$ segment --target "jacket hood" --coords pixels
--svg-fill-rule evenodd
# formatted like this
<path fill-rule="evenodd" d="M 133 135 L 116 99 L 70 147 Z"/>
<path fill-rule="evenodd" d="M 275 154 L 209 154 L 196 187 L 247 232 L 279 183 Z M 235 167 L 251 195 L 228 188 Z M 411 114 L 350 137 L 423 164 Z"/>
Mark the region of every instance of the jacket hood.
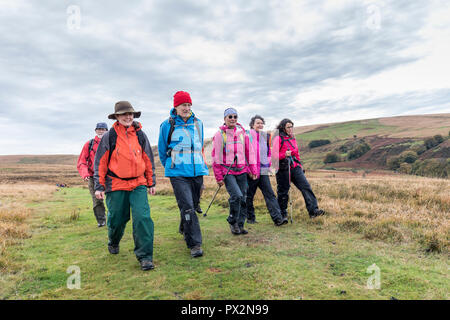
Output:
<path fill-rule="evenodd" d="M 171 117 L 175 119 L 177 116 L 176 109 L 174 108 L 172 108 L 170 112 L 170 117 Z M 191 118 L 195 117 L 195 115 L 193 111 L 191 109 L 191 116 L 188 120 Z M 180 118 L 181 120 L 181 117 Z"/>

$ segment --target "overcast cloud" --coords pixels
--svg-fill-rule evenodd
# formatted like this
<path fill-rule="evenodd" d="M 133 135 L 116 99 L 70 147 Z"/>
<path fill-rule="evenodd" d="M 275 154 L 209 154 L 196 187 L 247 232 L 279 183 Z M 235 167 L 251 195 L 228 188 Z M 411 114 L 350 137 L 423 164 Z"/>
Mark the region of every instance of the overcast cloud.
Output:
<path fill-rule="evenodd" d="M 93 137 L 95 123 L 103 121 L 112 124 L 106 115 L 113 113 L 115 101 L 128 100 L 142 113 L 141 122 L 152 144 L 156 144 L 160 123 L 168 117 L 174 93 L 179 90 L 189 91 L 193 100 L 193 110 L 204 123 L 207 137 L 211 137 L 223 121 L 223 111 L 228 105 L 238 108 L 241 123 L 247 127 L 250 117 L 256 113 L 265 117 L 271 130 L 281 118 L 289 117 L 298 125 L 302 125 L 400 115 L 450 112 L 450 5 L 448 1 L 403 0 L 381 1 L 303 1 L 299 0 L 265 1 L 260 0 L 230 1 L 179 1 L 161 0 L 126 2 L 122 1 L 50 1 L 0 0 L 0 154 L 78 154 L 84 142 Z"/>

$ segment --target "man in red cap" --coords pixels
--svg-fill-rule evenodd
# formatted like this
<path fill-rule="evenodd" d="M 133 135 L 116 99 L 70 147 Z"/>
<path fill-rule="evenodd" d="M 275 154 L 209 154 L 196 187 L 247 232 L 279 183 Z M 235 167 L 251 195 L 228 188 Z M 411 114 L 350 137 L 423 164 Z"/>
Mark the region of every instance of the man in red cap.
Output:
<path fill-rule="evenodd" d="M 191 256 L 195 258 L 203 255 L 202 244 L 202 236 L 199 221 L 195 210 L 198 205 L 200 197 L 200 191 L 203 184 L 203 176 L 209 174 L 203 155 L 203 147 L 204 139 L 202 122 L 197 118 L 191 110 L 192 102 L 189 93 L 182 91 L 177 91 L 174 96 L 173 108 L 170 113 L 170 117 L 161 124 L 159 137 L 158 148 L 159 156 L 165 171 L 165 176 L 170 178 L 181 215 L 180 230 L 183 233 L 187 246 L 190 250 Z"/>

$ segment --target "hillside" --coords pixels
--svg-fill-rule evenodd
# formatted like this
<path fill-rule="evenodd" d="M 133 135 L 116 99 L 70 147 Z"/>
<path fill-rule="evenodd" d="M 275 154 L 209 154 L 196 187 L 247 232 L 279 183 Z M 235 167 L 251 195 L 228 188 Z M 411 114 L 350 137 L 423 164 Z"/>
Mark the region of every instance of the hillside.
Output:
<path fill-rule="evenodd" d="M 365 169 L 386 170 L 399 169 L 390 167 L 388 163 L 390 158 L 397 157 L 406 151 L 416 152 L 419 161 L 427 161 L 438 158 L 441 162 L 450 158 L 450 143 L 449 139 L 450 125 L 450 113 L 439 114 L 390 117 L 306 126 L 295 127 L 295 134 L 300 147 L 302 161 L 307 169 Z M 77 181 L 76 164 L 78 155 L 12 155 L 8 156 L 0 156 L 0 167 L 9 167 L 45 164 L 73 166 L 72 182 Z M 370 145 L 370 150 L 360 157 L 350 161 L 347 159 L 349 151 L 362 141 Z M 443 142 L 428 149 L 424 147 L 424 140 L 439 134 L 444 138 Z M 341 161 L 325 164 L 323 160 L 327 154 L 332 152 L 336 153 Z M 211 164 L 211 138 L 205 140 L 205 154 L 208 164 Z M 308 148 L 310 141 L 328 139 L 329 144 L 314 148 Z M 153 151 L 155 155 L 157 171 L 162 173 L 163 169 L 158 159 L 157 147 L 153 145 Z M 2 176 L 8 178 L 8 171 L 2 170 Z M 58 176 L 59 170 L 55 170 L 51 175 Z M 26 175 L 22 179 L 27 180 Z"/>
<path fill-rule="evenodd" d="M 414 154 L 418 161 L 409 162 L 412 172 L 414 163 L 418 166 L 425 161 L 427 165 L 431 164 L 442 166 L 445 171 L 450 154 L 450 143 L 449 139 L 450 125 L 450 114 L 436 114 L 432 115 L 405 116 L 386 118 L 371 119 L 313 126 L 295 128 L 296 137 L 301 149 L 301 156 L 305 166 L 311 169 L 330 168 L 343 169 L 375 169 L 394 170 L 399 169 L 403 159 L 398 163 L 392 164 L 393 159 L 400 158 L 408 152 Z M 362 155 L 349 157 L 350 153 L 363 144 L 369 146 Z M 427 146 L 425 140 L 441 134 L 443 140 L 436 144 Z M 313 148 L 309 147 L 310 142 L 318 140 L 329 140 L 328 144 Z M 325 164 L 324 159 L 326 155 L 334 152 L 339 161 L 332 161 Z"/>

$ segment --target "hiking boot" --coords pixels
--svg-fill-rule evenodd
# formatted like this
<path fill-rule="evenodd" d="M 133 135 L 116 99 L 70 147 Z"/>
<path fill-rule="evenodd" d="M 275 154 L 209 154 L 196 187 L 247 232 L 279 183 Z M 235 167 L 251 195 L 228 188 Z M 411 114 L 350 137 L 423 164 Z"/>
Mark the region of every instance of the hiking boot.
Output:
<path fill-rule="evenodd" d="M 240 229 L 237 223 L 234 224 L 230 224 L 230 229 L 232 234 L 237 235 L 241 234 Z"/>
<path fill-rule="evenodd" d="M 239 227 L 240 234 L 248 234 L 248 231 L 243 228 L 244 227 Z"/>
<path fill-rule="evenodd" d="M 315 218 L 317 217 L 325 214 L 325 211 L 320 209 L 313 209 L 315 210 L 311 213 L 310 214 L 310 218 Z"/>
<path fill-rule="evenodd" d="M 259 223 L 255 220 L 257 219 L 247 219 L 247 223 L 250 224 L 252 224 Z"/>
<path fill-rule="evenodd" d="M 203 251 L 201 247 L 202 246 L 196 246 L 192 248 L 191 249 L 191 256 L 195 258 L 197 257 L 201 257 L 203 255 Z"/>
<path fill-rule="evenodd" d="M 98 227 L 102 227 L 106 225 L 106 222 L 100 222 L 99 224 L 98 222 Z"/>
<path fill-rule="evenodd" d="M 152 261 L 148 259 L 144 259 L 140 261 L 140 265 L 142 270 L 145 271 L 154 269 L 154 265 Z"/>
<path fill-rule="evenodd" d="M 202 214 L 203 212 L 200 206 L 201 205 L 198 205 L 195 210 L 197 213 Z"/>
<path fill-rule="evenodd" d="M 274 222 L 276 226 L 281 226 L 288 223 L 288 221 L 287 217 L 283 217 L 278 219 Z"/>
<path fill-rule="evenodd" d="M 118 254 L 119 252 L 119 245 L 115 246 L 111 245 L 108 245 L 108 249 L 110 254 Z"/>

